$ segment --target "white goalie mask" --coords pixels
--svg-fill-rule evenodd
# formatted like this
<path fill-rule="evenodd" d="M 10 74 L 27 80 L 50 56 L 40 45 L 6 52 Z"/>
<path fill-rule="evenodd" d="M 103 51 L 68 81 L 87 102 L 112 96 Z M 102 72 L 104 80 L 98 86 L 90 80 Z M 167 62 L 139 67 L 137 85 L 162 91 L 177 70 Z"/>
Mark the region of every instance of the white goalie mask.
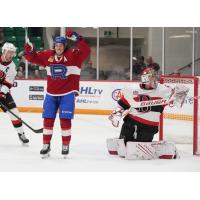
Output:
<path fill-rule="evenodd" d="M 157 78 L 155 74 L 155 71 L 153 69 L 149 68 L 146 69 L 145 68 L 141 75 L 141 82 L 142 84 L 150 86 L 152 88 L 156 88 L 157 86 Z"/>
<path fill-rule="evenodd" d="M 10 51 L 14 53 L 13 56 L 14 58 L 16 56 L 16 52 L 17 48 L 11 43 L 7 42 L 3 45 L 2 50 L 2 54 L 6 54 L 9 50 Z"/>

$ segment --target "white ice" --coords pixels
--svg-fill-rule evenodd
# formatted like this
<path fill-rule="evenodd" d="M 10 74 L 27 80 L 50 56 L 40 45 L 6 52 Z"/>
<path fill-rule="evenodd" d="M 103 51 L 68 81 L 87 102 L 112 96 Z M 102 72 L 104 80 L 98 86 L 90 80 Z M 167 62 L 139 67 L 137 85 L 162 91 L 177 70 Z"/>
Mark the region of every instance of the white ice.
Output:
<path fill-rule="evenodd" d="M 12 126 L 8 117 L 5 113 L 0 113 L 0 171 L 81 171 L 124 171 L 122 172 L 131 171 L 200 171 L 200 157 L 192 155 L 192 144 L 177 144 L 178 150 L 179 148 L 181 158 L 174 160 L 126 160 L 117 156 L 112 156 L 107 153 L 106 144 L 106 138 L 115 137 L 119 135 L 120 128 L 116 128 L 112 127 L 107 118 L 107 116 L 91 115 L 76 115 L 73 121 L 72 132 L 72 138 L 70 150 L 70 153 L 67 159 L 63 159 L 61 155 L 61 137 L 59 124 L 59 120 L 57 118 L 55 125 L 51 148 L 51 157 L 47 159 L 41 159 L 39 152 L 42 147 L 42 134 L 36 134 L 32 132 L 24 126 L 27 137 L 30 139 L 30 146 L 22 146 L 19 141 L 16 133 Z M 187 134 L 192 134 L 190 129 L 186 128 L 191 125 L 186 122 L 182 122 L 174 123 L 177 122 L 173 120 L 167 122 L 168 126 L 167 130 L 171 133 L 187 132 Z M 35 113 L 21 113 L 23 120 L 29 123 L 33 128 L 42 128 L 42 121 L 41 114 Z"/>

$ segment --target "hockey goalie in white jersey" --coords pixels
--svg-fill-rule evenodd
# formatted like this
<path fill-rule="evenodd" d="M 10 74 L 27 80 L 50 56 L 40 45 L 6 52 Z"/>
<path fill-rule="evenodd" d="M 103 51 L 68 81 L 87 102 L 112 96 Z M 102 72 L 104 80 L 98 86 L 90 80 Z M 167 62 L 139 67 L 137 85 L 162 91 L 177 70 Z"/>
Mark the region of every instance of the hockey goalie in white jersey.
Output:
<path fill-rule="evenodd" d="M 154 135 L 158 133 L 160 116 L 164 109 L 166 105 L 172 103 L 177 106 L 182 107 L 184 101 L 188 93 L 189 89 L 184 86 L 179 86 L 172 88 L 166 85 L 158 83 L 154 70 L 149 67 L 142 72 L 141 77 L 141 83 L 135 86 L 135 84 L 123 89 L 122 90 L 123 95 L 118 101 L 119 106 L 113 110 L 112 114 L 109 116 L 109 120 L 111 120 L 113 126 L 118 127 L 120 119 L 123 118 L 124 122 L 122 126 L 119 138 L 113 138 L 107 139 L 107 147 L 110 154 L 118 155 L 121 157 L 125 157 L 128 159 L 171 159 L 179 157 L 177 150 L 174 143 L 165 141 L 153 141 Z"/>

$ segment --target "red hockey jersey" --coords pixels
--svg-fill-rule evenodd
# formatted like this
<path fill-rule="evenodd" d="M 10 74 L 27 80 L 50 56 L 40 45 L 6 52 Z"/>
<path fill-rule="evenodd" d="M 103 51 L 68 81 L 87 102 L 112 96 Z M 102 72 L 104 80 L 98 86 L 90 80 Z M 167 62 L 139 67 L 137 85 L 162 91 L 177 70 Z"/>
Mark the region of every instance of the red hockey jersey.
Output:
<path fill-rule="evenodd" d="M 69 93 L 74 92 L 78 92 L 79 90 L 79 82 L 80 78 L 81 66 L 84 60 L 88 57 L 90 53 L 90 49 L 89 47 L 83 39 L 81 39 L 78 43 L 78 48 L 76 49 L 68 49 L 63 53 L 62 57 L 57 57 L 54 50 L 47 50 L 39 52 L 35 52 L 29 53 L 25 52 L 25 57 L 29 62 L 40 65 L 45 67 L 47 71 L 47 93 L 54 96 L 62 96 Z"/>

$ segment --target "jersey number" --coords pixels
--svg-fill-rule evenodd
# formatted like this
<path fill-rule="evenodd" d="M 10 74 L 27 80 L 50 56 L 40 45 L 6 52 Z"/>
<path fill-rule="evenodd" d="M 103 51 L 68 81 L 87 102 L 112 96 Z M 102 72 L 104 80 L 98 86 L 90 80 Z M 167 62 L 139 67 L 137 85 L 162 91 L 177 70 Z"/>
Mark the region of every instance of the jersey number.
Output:
<path fill-rule="evenodd" d="M 138 112 L 141 112 L 145 113 L 151 111 L 151 106 L 147 106 L 147 107 L 138 108 Z M 150 100 L 150 96 L 146 95 L 140 95 L 138 96 L 139 98 L 140 103 L 142 101 L 149 101 Z"/>

